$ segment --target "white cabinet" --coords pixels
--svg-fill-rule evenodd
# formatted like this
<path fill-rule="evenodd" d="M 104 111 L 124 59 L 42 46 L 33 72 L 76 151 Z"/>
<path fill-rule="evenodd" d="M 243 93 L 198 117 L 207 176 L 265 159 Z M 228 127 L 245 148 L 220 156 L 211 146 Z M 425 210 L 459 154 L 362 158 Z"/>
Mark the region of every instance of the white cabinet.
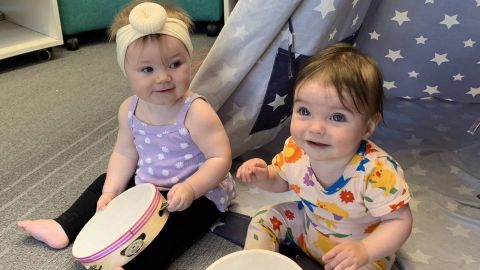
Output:
<path fill-rule="evenodd" d="M 57 2 L 57 0 L 0 0 L 0 10 L 4 15 L 4 19 L 0 21 L 0 59 L 2 59 L 29 52 L 43 50 L 63 44 L 63 40 Z"/>

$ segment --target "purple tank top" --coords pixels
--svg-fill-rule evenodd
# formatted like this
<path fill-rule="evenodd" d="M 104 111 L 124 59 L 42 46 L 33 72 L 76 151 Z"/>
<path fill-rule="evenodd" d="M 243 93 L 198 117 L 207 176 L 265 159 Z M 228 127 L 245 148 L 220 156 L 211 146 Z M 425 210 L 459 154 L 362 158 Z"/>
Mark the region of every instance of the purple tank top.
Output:
<path fill-rule="evenodd" d="M 205 161 L 205 157 L 193 141 L 188 130 L 184 125 L 187 113 L 193 101 L 198 98 L 204 98 L 196 94 L 194 94 L 185 100 L 183 107 L 178 115 L 175 123 L 168 125 L 151 125 L 143 122 L 135 116 L 135 112 L 138 102 L 138 96 L 132 96 L 131 102 L 128 113 L 130 128 L 134 138 L 134 142 L 139 156 L 135 178 L 136 185 L 143 183 L 152 183 L 164 189 L 169 189 L 175 184 L 183 181 L 196 172 L 199 167 Z M 233 198 L 236 196 L 235 191 L 235 184 L 232 176 L 229 174 L 217 188 L 207 193 L 206 197 L 216 203 L 217 207 L 220 211 L 225 211 Z"/>

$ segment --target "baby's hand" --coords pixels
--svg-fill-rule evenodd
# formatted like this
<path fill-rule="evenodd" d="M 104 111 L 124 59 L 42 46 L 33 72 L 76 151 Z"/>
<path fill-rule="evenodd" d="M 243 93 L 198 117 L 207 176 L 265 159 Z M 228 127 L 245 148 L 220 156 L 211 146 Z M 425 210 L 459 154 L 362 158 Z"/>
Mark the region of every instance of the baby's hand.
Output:
<path fill-rule="evenodd" d="M 330 235 L 330 238 L 336 246 L 326 253 L 322 258 L 325 264 L 324 267 L 325 270 L 343 270 L 341 269 L 355 270 L 365 265 L 369 262 L 369 257 L 366 249 L 363 243 L 359 241 L 348 240 L 344 240 Z"/>
<path fill-rule="evenodd" d="M 242 164 L 238 169 L 236 175 L 236 177 L 241 179 L 242 182 L 249 183 L 255 182 L 259 180 L 266 179 L 268 178 L 268 170 L 267 168 L 268 166 L 264 160 L 258 158 L 254 158 L 247 161 Z"/>
<path fill-rule="evenodd" d="M 111 192 L 106 192 L 101 195 L 97 202 L 97 206 L 96 211 L 101 211 L 105 209 L 105 208 L 111 200 L 117 196 L 115 193 Z"/>
<path fill-rule="evenodd" d="M 195 198 L 195 194 L 193 189 L 190 184 L 183 182 L 177 184 L 173 186 L 167 194 L 168 206 L 168 210 L 171 212 L 177 211 L 181 211 L 187 209 L 192 203 Z"/>

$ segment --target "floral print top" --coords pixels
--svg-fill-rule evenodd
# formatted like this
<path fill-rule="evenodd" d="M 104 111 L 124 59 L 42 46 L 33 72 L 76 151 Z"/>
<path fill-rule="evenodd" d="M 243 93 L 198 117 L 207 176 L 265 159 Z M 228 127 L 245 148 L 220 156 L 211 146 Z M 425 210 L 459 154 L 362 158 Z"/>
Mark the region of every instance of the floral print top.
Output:
<path fill-rule="evenodd" d="M 310 164 L 309 156 L 290 137 L 286 141 L 282 152 L 278 153 L 273 159 L 272 164 L 280 176 L 289 183 L 290 188 L 299 196 L 299 207 L 305 208 L 306 226 L 313 226 L 323 234 L 356 239 L 363 239 L 379 225 L 382 216 L 397 210 L 409 202 L 410 196 L 408 186 L 404 178 L 403 171 L 397 162 L 379 147 L 369 140 L 363 140 L 356 153 L 352 158 L 341 177 L 330 187 L 325 188 L 318 182 Z"/>

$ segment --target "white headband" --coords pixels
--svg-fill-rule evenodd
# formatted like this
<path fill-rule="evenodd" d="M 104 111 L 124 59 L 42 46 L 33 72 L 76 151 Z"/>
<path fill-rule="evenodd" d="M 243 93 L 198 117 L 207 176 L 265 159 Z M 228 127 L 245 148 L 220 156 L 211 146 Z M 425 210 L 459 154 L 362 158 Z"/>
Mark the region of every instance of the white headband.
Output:
<path fill-rule="evenodd" d="M 189 33 L 188 28 L 184 22 L 178 19 L 172 18 L 168 18 L 165 10 L 161 5 L 150 2 L 144 2 L 134 7 L 129 14 L 129 20 L 130 24 L 125 25 L 118 30 L 116 34 L 117 54 L 117 61 L 124 75 L 126 75 L 124 64 L 126 51 L 129 45 L 138 39 L 144 36 L 157 33 L 171 36 L 180 40 L 185 46 L 190 56 L 192 56 L 193 48 Z"/>

